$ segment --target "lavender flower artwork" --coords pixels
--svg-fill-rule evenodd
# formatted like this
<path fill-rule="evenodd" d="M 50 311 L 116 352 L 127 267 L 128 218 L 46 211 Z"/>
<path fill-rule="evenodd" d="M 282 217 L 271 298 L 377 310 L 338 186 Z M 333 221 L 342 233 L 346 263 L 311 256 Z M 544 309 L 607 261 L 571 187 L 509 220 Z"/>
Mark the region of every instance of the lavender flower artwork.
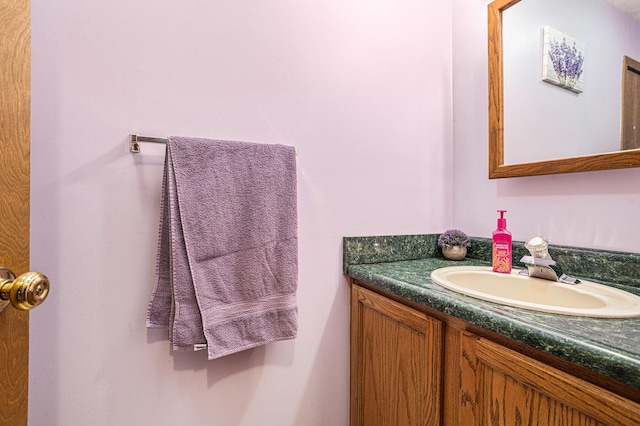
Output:
<path fill-rule="evenodd" d="M 584 81 L 583 82 L 584 45 L 547 26 L 544 28 L 543 59 L 543 80 L 570 90 L 579 93 L 583 91 Z"/>

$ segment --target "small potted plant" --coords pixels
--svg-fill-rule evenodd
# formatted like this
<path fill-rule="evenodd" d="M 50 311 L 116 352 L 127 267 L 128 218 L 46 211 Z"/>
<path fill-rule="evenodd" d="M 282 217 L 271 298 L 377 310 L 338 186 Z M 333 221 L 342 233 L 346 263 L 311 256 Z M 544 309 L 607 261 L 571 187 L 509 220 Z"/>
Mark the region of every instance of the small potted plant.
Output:
<path fill-rule="evenodd" d="M 439 236 L 438 241 L 438 246 L 442 248 L 443 255 L 446 259 L 453 260 L 463 260 L 467 253 L 467 249 L 470 245 L 470 239 L 463 231 L 456 229 L 449 229 Z"/>

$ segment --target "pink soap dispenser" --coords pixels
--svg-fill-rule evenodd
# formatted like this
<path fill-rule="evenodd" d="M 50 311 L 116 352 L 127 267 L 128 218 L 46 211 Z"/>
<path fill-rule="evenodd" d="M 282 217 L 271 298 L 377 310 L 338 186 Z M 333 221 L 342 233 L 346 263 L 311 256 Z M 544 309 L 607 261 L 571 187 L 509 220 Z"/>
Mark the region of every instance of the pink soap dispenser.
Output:
<path fill-rule="evenodd" d="M 506 228 L 506 220 L 504 217 L 505 210 L 497 210 L 501 217 L 497 220 L 497 229 L 493 231 L 492 235 L 493 239 L 492 250 L 492 264 L 494 272 L 505 273 L 510 273 L 512 268 L 512 234 Z"/>

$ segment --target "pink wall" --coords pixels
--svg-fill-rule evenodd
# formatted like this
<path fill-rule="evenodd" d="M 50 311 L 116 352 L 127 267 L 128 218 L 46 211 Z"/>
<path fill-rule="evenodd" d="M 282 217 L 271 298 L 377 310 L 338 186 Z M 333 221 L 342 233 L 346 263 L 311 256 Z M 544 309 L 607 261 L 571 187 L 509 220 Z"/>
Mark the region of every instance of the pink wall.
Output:
<path fill-rule="evenodd" d="M 558 244 L 636 252 L 640 252 L 640 226 L 637 221 L 640 207 L 640 169 L 632 169 L 549 176 L 488 180 L 487 125 L 487 35 L 486 6 L 490 1 L 477 2 L 453 2 L 453 83 L 454 195 L 452 223 L 474 235 L 488 236 L 495 227 L 498 208 L 508 209 L 508 225 L 514 238 L 521 241 L 540 234 L 548 236 L 552 244 Z"/>
<path fill-rule="evenodd" d="M 31 314 L 30 424 L 37 425 L 213 425 L 336 425 L 348 423 L 348 285 L 341 272 L 341 236 L 440 232 L 452 219 L 451 77 L 450 2 L 335 0 L 320 2 L 174 1 L 32 0 L 32 268 L 48 273 L 54 286 L 49 300 Z M 299 301 L 300 315 L 299 337 L 209 362 L 202 353 L 171 355 L 164 335 L 147 331 L 144 326 L 145 307 L 153 282 L 163 151 L 161 146 L 146 145 L 137 157 L 125 151 L 130 131 L 152 136 L 185 135 L 295 145 L 298 149 L 300 265 Z M 481 112 L 469 124 L 484 127 Z M 474 91 L 485 91 L 480 81 Z"/>

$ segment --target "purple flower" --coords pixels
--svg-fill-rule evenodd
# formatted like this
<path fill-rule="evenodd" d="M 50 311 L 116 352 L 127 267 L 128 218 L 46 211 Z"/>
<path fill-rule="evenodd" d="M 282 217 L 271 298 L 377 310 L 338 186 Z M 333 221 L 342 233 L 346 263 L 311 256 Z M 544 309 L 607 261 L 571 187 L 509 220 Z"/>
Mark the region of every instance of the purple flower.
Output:
<path fill-rule="evenodd" d="M 438 241 L 438 246 L 443 247 L 450 247 L 457 246 L 470 247 L 470 240 L 468 236 L 464 232 L 457 229 L 449 229 L 439 236 Z"/>
<path fill-rule="evenodd" d="M 561 43 L 556 40 L 551 40 L 549 54 L 555 72 L 561 85 L 570 89 L 575 87 L 583 72 L 582 67 L 584 60 L 583 54 L 577 49 L 575 40 L 571 46 L 564 37 Z"/>

